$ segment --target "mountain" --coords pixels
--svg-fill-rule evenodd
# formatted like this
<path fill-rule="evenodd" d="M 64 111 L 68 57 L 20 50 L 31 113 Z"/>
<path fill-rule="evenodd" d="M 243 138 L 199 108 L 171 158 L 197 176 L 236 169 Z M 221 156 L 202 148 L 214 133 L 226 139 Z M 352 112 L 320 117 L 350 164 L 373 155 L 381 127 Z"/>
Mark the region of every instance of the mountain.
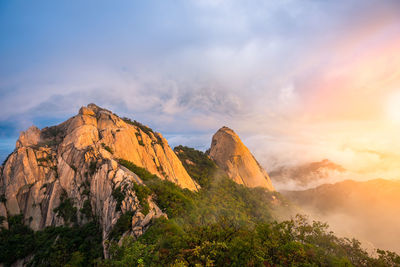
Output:
<path fill-rule="evenodd" d="M 229 177 L 238 184 L 242 184 L 248 187 L 262 187 L 272 191 L 275 190 L 267 173 L 256 160 L 249 150 L 242 142 L 237 134 L 231 129 L 227 127 L 221 127 L 213 136 L 211 146 L 209 150 L 209 155 L 214 162 L 222 169 L 226 172 Z"/>
<path fill-rule="evenodd" d="M 312 189 L 300 191 L 290 191 L 282 192 L 283 195 L 301 207 L 309 214 L 320 220 L 327 221 L 335 232 L 348 236 L 354 236 L 364 241 L 372 243 L 376 247 L 394 250 L 400 253 L 400 247 L 398 238 L 400 235 L 400 230 L 398 226 L 400 225 L 400 181 L 380 179 L 376 179 L 362 182 L 358 181 L 348 180 L 332 184 L 325 184 Z"/>
<path fill-rule="evenodd" d="M 0 216 L 6 217 L 22 213 L 24 222 L 34 230 L 41 230 L 48 226 L 56 226 L 75 223 L 82 224 L 88 221 L 90 216 L 97 216 L 102 229 L 103 239 L 107 239 L 112 229 L 122 214 L 129 212 L 134 214 L 132 221 L 132 233 L 137 237 L 147 227 L 152 217 L 165 216 L 151 198 L 148 198 L 149 211 L 145 211 L 134 189 L 143 185 L 143 181 L 136 174 L 120 164 L 121 160 L 130 162 L 149 171 L 150 173 L 190 190 L 197 190 L 198 186 L 188 174 L 177 157 L 161 134 L 154 132 L 149 128 L 135 121 L 120 118 L 111 112 L 90 103 L 87 107 L 82 107 L 77 115 L 59 125 L 40 130 L 33 126 L 21 134 L 16 144 L 16 149 L 7 159 L 1 173 L 0 186 L 0 194 L 4 200 L 0 205 Z M 74 206 L 68 210 L 62 210 L 70 206 Z"/>
<path fill-rule="evenodd" d="M 392 252 L 378 251 L 379 257 L 372 258 L 352 241 L 334 236 L 323 223 L 310 223 L 302 216 L 293 216 L 298 209 L 273 189 L 267 174 L 232 130 L 224 127 L 214 135 L 209 154 L 187 147 L 179 146 L 172 150 L 163 136 L 144 125 L 126 118 L 121 118 L 106 109 L 91 104 L 80 109 L 79 114 L 56 126 L 39 129 L 33 126 L 21 134 L 13 151 L 0 169 L 0 266 L 352 266 L 399 266 L 400 256 Z"/>
<path fill-rule="evenodd" d="M 289 166 L 281 166 L 274 169 L 269 173 L 272 181 L 279 190 L 289 190 L 295 188 L 300 188 L 304 189 L 314 187 L 321 184 L 325 183 L 330 182 L 330 178 L 336 178 L 347 171 L 340 165 L 326 159 L 320 161 L 307 163 L 299 165 Z"/>

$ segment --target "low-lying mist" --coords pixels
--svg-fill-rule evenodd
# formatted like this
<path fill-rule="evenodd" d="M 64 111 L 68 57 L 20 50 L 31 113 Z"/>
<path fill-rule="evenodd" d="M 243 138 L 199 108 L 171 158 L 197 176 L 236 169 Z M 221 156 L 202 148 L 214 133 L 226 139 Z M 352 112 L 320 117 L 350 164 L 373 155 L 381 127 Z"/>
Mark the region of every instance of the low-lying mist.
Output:
<path fill-rule="evenodd" d="M 348 180 L 332 184 L 325 184 L 312 189 L 297 191 L 282 191 L 282 194 L 299 206 L 305 213 L 309 214 L 312 219 L 323 221 L 328 223 L 333 231 L 340 236 L 351 238 L 355 238 L 362 242 L 362 246 L 372 252 L 374 248 L 387 249 L 400 253 L 400 244 L 399 240 L 400 232 L 400 182 L 391 180 L 376 179 L 364 182 Z"/>

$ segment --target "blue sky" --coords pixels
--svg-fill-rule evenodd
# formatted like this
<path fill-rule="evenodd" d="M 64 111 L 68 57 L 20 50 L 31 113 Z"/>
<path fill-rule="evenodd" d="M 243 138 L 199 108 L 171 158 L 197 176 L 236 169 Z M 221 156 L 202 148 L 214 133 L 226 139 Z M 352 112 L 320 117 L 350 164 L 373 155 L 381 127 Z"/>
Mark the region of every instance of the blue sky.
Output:
<path fill-rule="evenodd" d="M 320 140 L 314 136 L 316 127 L 320 130 L 328 127 L 317 125 L 319 120 L 348 123 L 349 118 L 342 119 L 338 111 L 354 107 L 364 111 L 363 103 L 353 100 L 353 94 L 366 91 L 348 89 L 331 97 L 325 97 L 331 92 L 337 92 L 354 84 L 345 74 L 337 73 L 339 68 L 349 74 L 356 68 L 346 69 L 366 51 L 378 58 L 387 47 L 398 40 L 400 23 L 397 17 L 400 6 L 398 1 L 351 0 L 327 1 L 260 1 L 218 0 L 134 1 L 0 1 L 0 126 L 0 160 L 11 151 L 19 132 L 34 124 L 40 127 L 58 123 L 77 113 L 80 106 L 93 102 L 117 113 L 145 123 L 164 134 L 172 145 L 183 144 L 206 150 L 209 145 L 212 133 L 223 125 L 230 126 L 239 133 L 265 166 L 295 158 L 300 153 L 310 159 L 328 156 L 340 158 L 333 147 L 327 154 L 314 147 L 333 143 L 328 139 Z M 320 89 L 340 80 L 345 84 L 325 91 Z M 340 95 L 340 107 L 325 100 Z M 361 124 L 356 113 L 348 111 L 352 119 Z M 351 129 L 349 135 L 360 136 Z M 382 69 L 388 68 L 385 60 Z M 331 76 L 342 75 L 338 79 Z M 341 99 L 351 99 L 349 103 Z"/>

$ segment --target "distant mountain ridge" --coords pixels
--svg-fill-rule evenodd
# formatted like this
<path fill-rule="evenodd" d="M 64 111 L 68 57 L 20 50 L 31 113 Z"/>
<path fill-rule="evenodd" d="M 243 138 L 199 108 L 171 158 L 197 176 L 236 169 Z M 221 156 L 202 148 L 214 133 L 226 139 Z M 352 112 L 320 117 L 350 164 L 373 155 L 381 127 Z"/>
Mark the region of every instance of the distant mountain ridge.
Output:
<path fill-rule="evenodd" d="M 333 177 L 337 177 L 346 172 L 346 169 L 340 165 L 326 159 L 320 161 L 307 163 L 299 165 L 289 166 L 281 166 L 272 170 L 270 173 L 271 180 L 274 182 L 279 189 L 287 190 L 291 190 L 287 188 L 302 188 L 313 187 L 322 183 L 331 182 L 329 178 Z"/>

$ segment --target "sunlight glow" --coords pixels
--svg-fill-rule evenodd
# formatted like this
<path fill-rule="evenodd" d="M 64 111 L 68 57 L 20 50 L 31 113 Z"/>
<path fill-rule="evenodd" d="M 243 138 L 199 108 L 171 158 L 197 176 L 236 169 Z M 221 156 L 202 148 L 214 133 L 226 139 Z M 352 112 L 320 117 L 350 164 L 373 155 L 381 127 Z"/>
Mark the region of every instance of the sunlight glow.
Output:
<path fill-rule="evenodd" d="M 393 93 L 388 97 L 386 105 L 386 111 L 387 119 L 388 119 L 390 123 L 398 125 L 400 125 L 400 91 L 395 91 L 397 92 Z"/>

